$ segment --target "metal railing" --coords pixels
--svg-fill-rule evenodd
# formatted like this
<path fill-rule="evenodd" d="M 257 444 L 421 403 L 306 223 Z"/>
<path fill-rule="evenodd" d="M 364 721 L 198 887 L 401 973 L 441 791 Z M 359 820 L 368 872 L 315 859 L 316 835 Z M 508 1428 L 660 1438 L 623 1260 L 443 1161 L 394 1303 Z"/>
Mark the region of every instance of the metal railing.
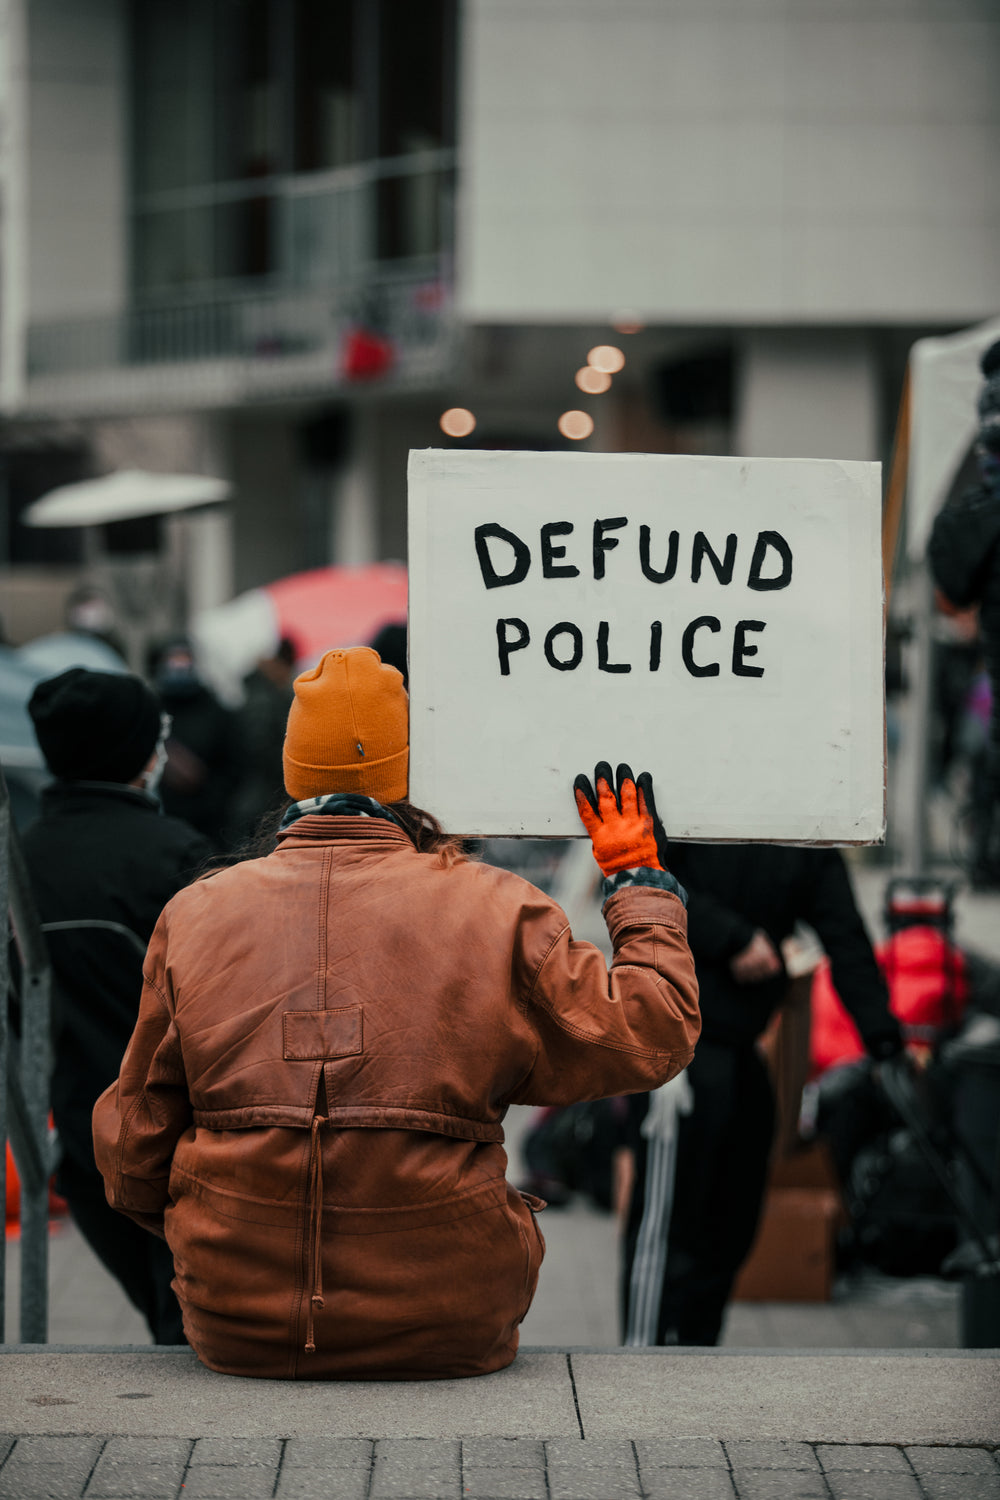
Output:
<path fill-rule="evenodd" d="M 445 358 L 450 332 L 445 319 L 450 290 L 431 274 L 418 275 L 386 276 L 361 290 L 317 288 L 227 292 L 208 298 L 152 307 L 138 307 L 121 314 L 36 325 L 29 330 L 29 375 L 31 379 L 82 372 L 211 361 L 238 361 L 276 368 L 281 362 L 329 353 L 331 362 L 323 374 L 329 382 L 336 374 L 333 360 L 344 332 L 355 322 L 371 326 L 390 342 L 399 371 L 413 370 Z"/>
<path fill-rule="evenodd" d="M 336 372 L 333 359 L 345 330 L 360 322 L 388 340 L 394 351 L 394 372 L 403 376 L 442 366 L 450 347 L 455 151 L 433 151 L 314 174 L 260 179 L 157 194 L 136 204 L 132 237 L 145 291 L 127 309 L 103 315 L 33 324 L 28 330 L 27 361 L 29 382 L 76 374 L 220 361 L 250 364 L 281 381 L 281 367 L 329 356 L 322 373 L 328 383 Z M 251 237 L 250 214 L 257 239 L 267 241 L 267 271 L 261 275 L 233 277 L 234 247 Z"/>
<path fill-rule="evenodd" d="M 9 1139 L 20 1182 L 20 1343 L 46 1343 L 48 1334 L 48 1186 L 55 1162 L 54 1140 L 48 1124 L 51 1045 L 51 972 L 46 944 L 35 907 L 13 821 L 7 784 L 0 768 L 0 898 L 6 918 L 0 947 L 0 1135 L 5 1146 L 0 1156 L 0 1194 L 6 1203 L 6 1144 Z M 6 1341 L 5 1271 L 6 1239 L 0 1249 L 0 1331 Z M 14 989 L 10 967 L 11 947 L 16 951 L 20 981 Z"/>

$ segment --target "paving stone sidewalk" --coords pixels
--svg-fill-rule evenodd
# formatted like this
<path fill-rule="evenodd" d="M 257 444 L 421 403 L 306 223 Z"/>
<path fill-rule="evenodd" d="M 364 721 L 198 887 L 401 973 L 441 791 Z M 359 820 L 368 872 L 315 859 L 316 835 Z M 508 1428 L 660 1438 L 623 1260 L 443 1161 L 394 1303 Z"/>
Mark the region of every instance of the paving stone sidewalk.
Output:
<path fill-rule="evenodd" d="M 898 1446 L 680 1438 L 657 1440 L 612 1440 L 500 1438 L 362 1440 L 313 1437 L 252 1439 L 61 1435 L 0 1437 L 0 1500 L 506 1500 L 1000 1500 L 1000 1450 L 969 1446 Z"/>

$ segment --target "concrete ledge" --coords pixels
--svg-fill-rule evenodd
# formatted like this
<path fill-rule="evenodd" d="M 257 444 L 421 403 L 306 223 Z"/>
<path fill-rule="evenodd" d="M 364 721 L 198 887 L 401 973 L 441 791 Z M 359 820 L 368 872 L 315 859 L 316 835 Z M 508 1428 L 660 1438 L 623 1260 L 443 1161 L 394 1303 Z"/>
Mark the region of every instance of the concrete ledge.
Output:
<path fill-rule="evenodd" d="M 735 1439 L 793 1439 L 809 1442 L 897 1444 L 1000 1442 L 1000 1358 L 972 1359 L 864 1351 L 812 1354 L 732 1352 L 722 1359 L 704 1351 L 688 1351 L 681 1357 L 663 1350 L 658 1357 L 627 1357 L 594 1351 L 572 1355 L 572 1369 L 584 1428 L 588 1438 L 714 1436 Z"/>
<path fill-rule="evenodd" d="M 0 1361 L 0 1409 L 7 1432 L 23 1434 L 86 1433 L 169 1436 L 402 1438 L 520 1437 L 785 1439 L 818 1443 L 935 1444 L 1000 1444 L 1000 1351 L 940 1351 L 524 1350 L 509 1370 L 477 1379 L 417 1383 L 272 1381 L 217 1376 L 200 1365 L 191 1350 L 7 1347 Z"/>
<path fill-rule="evenodd" d="M 580 1436 L 567 1355 L 563 1353 L 523 1354 L 508 1370 L 476 1379 L 423 1382 L 302 1382 L 248 1379 L 215 1374 L 200 1364 L 191 1350 L 144 1350 L 56 1353 L 38 1345 L 38 1352 L 9 1352 L 0 1361 L 0 1409 L 4 1430 L 17 1434 L 94 1433 L 152 1436 L 300 1437 L 309 1436 L 347 1437 Z"/>

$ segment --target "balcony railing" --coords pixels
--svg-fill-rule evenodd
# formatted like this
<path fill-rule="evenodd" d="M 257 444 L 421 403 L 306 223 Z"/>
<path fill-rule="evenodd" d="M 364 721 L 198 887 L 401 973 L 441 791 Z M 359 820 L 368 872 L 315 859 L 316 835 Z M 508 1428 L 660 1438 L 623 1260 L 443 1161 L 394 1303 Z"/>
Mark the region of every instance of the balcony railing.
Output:
<path fill-rule="evenodd" d="M 174 400 L 179 386 L 202 399 L 224 401 L 249 393 L 306 391 L 352 378 L 344 359 L 345 342 L 360 329 L 385 345 L 385 376 L 407 382 L 442 376 L 451 358 L 452 219 L 454 152 L 435 152 L 307 177 L 271 179 L 161 195 L 138 206 L 136 217 L 146 241 L 147 292 L 121 313 L 32 324 L 27 333 L 28 404 L 69 408 Z M 270 271 L 255 277 L 163 280 L 174 249 L 184 241 L 191 249 L 190 266 L 210 270 L 232 264 L 232 237 L 222 233 L 223 220 L 237 209 L 266 227 Z M 200 249 L 192 226 L 200 217 L 204 233 Z M 159 242 L 152 230 L 161 219 Z"/>

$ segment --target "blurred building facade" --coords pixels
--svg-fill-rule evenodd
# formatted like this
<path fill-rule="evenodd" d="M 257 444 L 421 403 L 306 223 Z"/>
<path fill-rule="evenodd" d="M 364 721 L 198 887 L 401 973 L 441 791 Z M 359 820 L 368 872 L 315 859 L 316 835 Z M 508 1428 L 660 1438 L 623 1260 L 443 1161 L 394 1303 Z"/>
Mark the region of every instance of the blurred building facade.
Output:
<path fill-rule="evenodd" d="M 0 557 L 10 634 L 26 634 L 30 585 L 53 579 L 68 590 L 87 558 L 81 536 L 27 532 L 19 512 L 48 486 L 120 466 L 213 473 L 232 479 L 237 497 L 227 511 L 184 521 L 192 609 L 305 566 L 405 556 L 405 453 L 421 446 L 568 446 L 556 423 L 567 408 L 586 411 L 595 426 L 579 447 L 887 459 L 907 351 L 915 337 L 976 321 L 999 308 L 1000 9 L 991 0 L 475 0 L 3 0 L 0 393 L 4 507 Z M 617 345 L 626 361 L 604 394 L 584 395 L 573 380 L 595 344 Z M 448 439 L 437 421 L 452 406 L 475 414 L 472 434 Z"/>

